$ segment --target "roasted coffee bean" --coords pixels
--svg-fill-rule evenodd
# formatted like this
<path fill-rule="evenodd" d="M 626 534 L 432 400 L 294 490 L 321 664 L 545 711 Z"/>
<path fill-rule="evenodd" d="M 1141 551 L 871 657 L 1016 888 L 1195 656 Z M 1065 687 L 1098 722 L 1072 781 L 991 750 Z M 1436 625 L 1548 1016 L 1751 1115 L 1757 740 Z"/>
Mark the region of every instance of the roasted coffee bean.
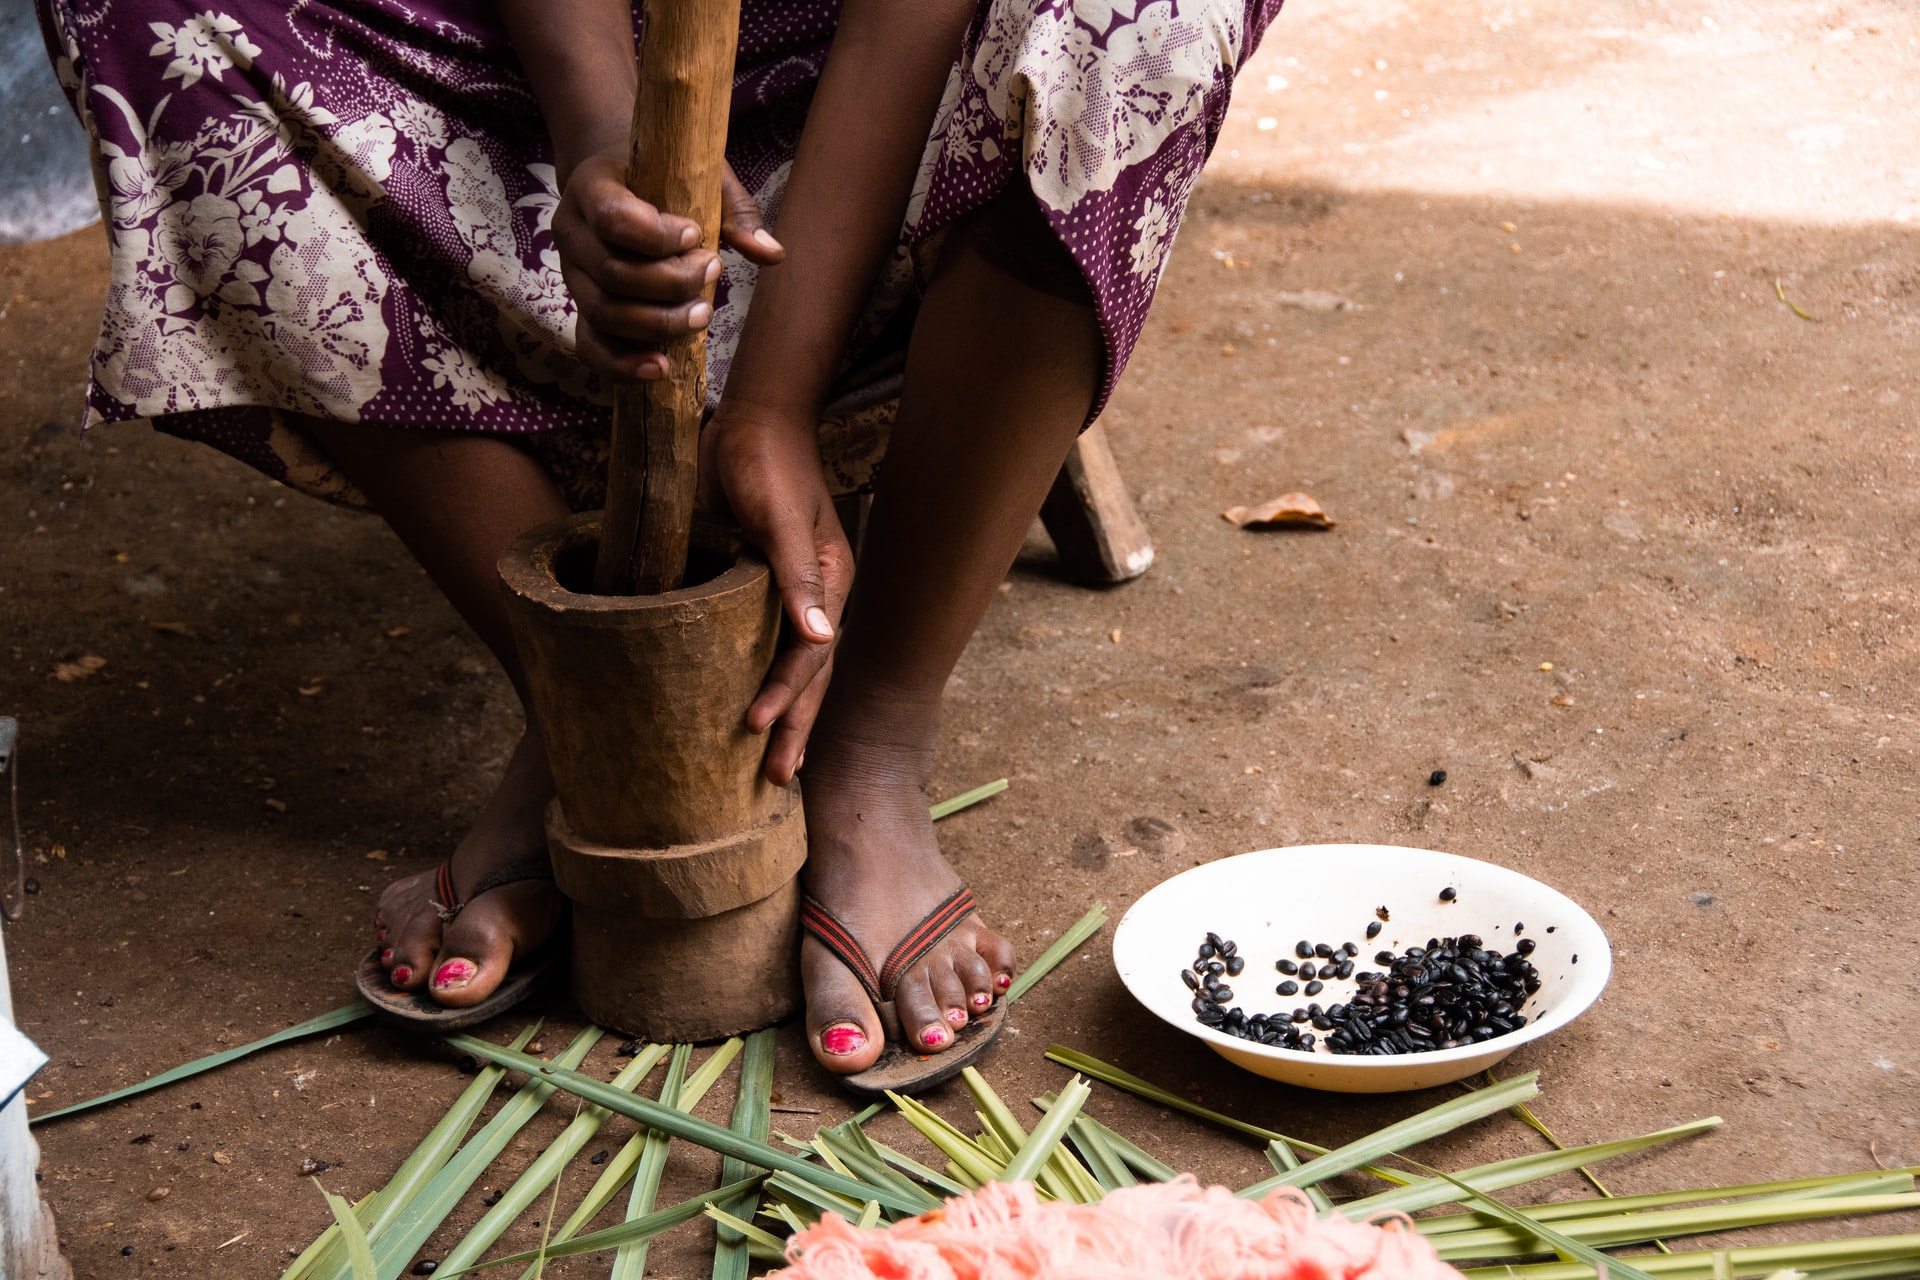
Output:
<path fill-rule="evenodd" d="M 1522 957 L 1530 955 L 1535 949 L 1535 941 L 1529 938 L 1522 938 L 1515 945 L 1515 952 Z"/>
<path fill-rule="evenodd" d="M 425 1276 L 433 1274 L 438 1268 L 438 1262 L 430 1259 L 423 1259 L 412 1268 L 412 1275 Z"/>
<path fill-rule="evenodd" d="M 1393 953 L 1387 950 L 1383 950 L 1375 954 L 1374 960 L 1376 964 L 1387 965 L 1391 965 L 1395 958 Z"/>
<path fill-rule="evenodd" d="M 1333 954 L 1333 949 L 1328 943 L 1319 943 L 1314 945 L 1312 952 L 1313 955 L 1320 958 L 1330 958 Z"/>
<path fill-rule="evenodd" d="M 1286 975 L 1294 975 L 1298 973 L 1298 965 L 1291 959 L 1282 959 L 1276 962 L 1276 971 Z"/>
<path fill-rule="evenodd" d="M 589 1165 L 599 1165 L 605 1163 L 609 1154 L 607 1150 L 602 1149 L 589 1159 Z"/>
<path fill-rule="evenodd" d="M 1218 985 L 1209 989 L 1209 996 L 1217 1003 L 1224 1003 L 1233 999 L 1232 989 L 1223 985 Z"/>
<path fill-rule="evenodd" d="M 1208 931 L 1205 936 L 1205 940 L 1206 944 L 1214 948 L 1216 952 L 1222 951 L 1225 945 L 1220 936 L 1216 932 Z"/>
<path fill-rule="evenodd" d="M 1299 990 L 1299 984 L 1292 980 L 1284 980 L 1277 985 L 1275 989 L 1277 995 L 1288 996 L 1295 995 Z"/>
<path fill-rule="evenodd" d="M 1318 976 L 1318 970 L 1314 964 L 1310 963 L 1306 963 L 1299 966 L 1299 976 L 1303 981 L 1312 980 Z"/>
<path fill-rule="evenodd" d="M 1338 966 L 1336 976 L 1341 979 L 1346 979 L 1352 976 L 1354 971 L 1354 965 L 1352 960 L 1344 960 Z"/>
<path fill-rule="evenodd" d="M 1181 970 L 1181 978 L 1185 985 L 1191 990 L 1197 990 L 1199 985 L 1198 979 L 1191 970 Z"/>
<path fill-rule="evenodd" d="M 1451 902 L 1456 900 L 1457 896 L 1457 891 L 1453 886 L 1448 886 L 1439 891 L 1439 900 L 1443 902 Z"/>
<path fill-rule="evenodd" d="M 1237 954 L 1237 943 L 1230 939 L 1218 948 L 1218 954 L 1223 958 L 1229 958 Z"/>
<path fill-rule="evenodd" d="M 1517 936 L 1523 933 L 1525 929 L 1524 922 L 1517 922 L 1513 927 L 1513 933 Z"/>
<path fill-rule="evenodd" d="M 1349 958 L 1356 957 L 1359 953 L 1359 949 L 1357 944 L 1350 940 L 1342 945 L 1339 952 Z"/>
<path fill-rule="evenodd" d="M 1376 938 L 1382 930 L 1383 926 L 1378 920 L 1368 923 L 1366 928 L 1365 935 L 1368 940 Z"/>
<path fill-rule="evenodd" d="M 1299 959 L 1307 959 L 1314 956 L 1314 948 L 1311 942 L 1303 940 L 1296 943 L 1294 953 Z"/>
<path fill-rule="evenodd" d="M 1443 769 L 1436 769 L 1430 773 L 1427 781 L 1429 786 L 1436 787 L 1442 785 L 1447 779 L 1447 771 Z"/>
<path fill-rule="evenodd" d="M 1318 980 L 1307 983 L 1304 988 L 1305 995 L 1311 996 L 1319 994 L 1324 988 L 1324 984 Z"/>
<path fill-rule="evenodd" d="M 1212 959 L 1217 953 L 1217 949 L 1211 942 L 1204 943 L 1199 947 L 1197 955 L 1199 960 L 1204 961 Z"/>
<path fill-rule="evenodd" d="M 1226 963 L 1226 972 L 1228 976 L 1239 976 L 1245 968 L 1245 960 L 1237 954 L 1229 957 Z"/>

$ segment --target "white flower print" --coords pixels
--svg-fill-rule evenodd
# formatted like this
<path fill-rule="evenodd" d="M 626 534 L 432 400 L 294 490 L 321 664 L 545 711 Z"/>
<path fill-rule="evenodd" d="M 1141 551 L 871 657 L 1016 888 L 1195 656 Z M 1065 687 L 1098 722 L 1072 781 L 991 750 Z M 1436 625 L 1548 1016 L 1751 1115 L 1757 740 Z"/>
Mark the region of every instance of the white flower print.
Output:
<path fill-rule="evenodd" d="M 526 170 L 541 184 L 541 189 L 530 193 L 514 202 L 514 208 L 532 208 L 535 212 L 535 225 L 537 234 L 550 234 L 552 221 L 560 196 L 557 184 L 556 168 L 551 164 L 537 163 L 527 165 Z"/>
<path fill-rule="evenodd" d="M 182 89 L 193 87 L 205 74 L 222 83 L 224 70 L 232 68 L 249 69 L 262 49 L 246 37 L 238 21 L 223 13 L 202 12 L 176 27 L 166 22 L 149 22 L 149 28 L 159 38 L 149 51 L 155 57 L 172 56 L 162 79 L 180 79 Z"/>
<path fill-rule="evenodd" d="M 1131 269 L 1134 274 L 1153 282 L 1158 281 L 1167 245 L 1173 233 L 1173 217 L 1168 205 L 1157 196 L 1148 198 L 1140 217 L 1131 225 L 1138 235 L 1131 247 Z"/>
<path fill-rule="evenodd" d="M 401 134 L 413 141 L 421 148 L 445 148 L 449 139 L 447 120 L 443 113 L 431 104 L 416 98 L 406 98 L 395 104 L 392 110 L 392 122 Z"/>
<path fill-rule="evenodd" d="M 292 211 L 289 206 L 270 201 L 259 191 L 250 189 L 239 194 L 238 203 L 241 209 L 240 224 L 249 247 L 262 242 L 279 242 Z"/>
<path fill-rule="evenodd" d="M 1156 154 L 1169 138 L 1200 119 L 1221 72 L 1237 64 L 1243 32 L 1239 7 L 1227 0 L 1181 5 L 1178 14 L 1170 0 L 1155 0 L 1129 14 L 1130 0 L 1076 0 L 1076 14 L 1036 12 L 1026 0 L 996 0 L 970 68 L 975 90 L 984 95 L 988 115 L 1023 129 L 1024 165 L 1036 195 L 1051 209 L 1066 210 L 1090 194 L 1110 190 L 1122 171 Z"/>
<path fill-rule="evenodd" d="M 175 279 L 201 298 L 216 291 L 246 242 L 239 220 L 239 206 L 227 198 L 205 193 L 186 203 L 172 203 L 160 212 L 157 222 L 157 243 L 161 256 L 171 268 Z"/>
<path fill-rule="evenodd" d="M 496 376 L 475 361 L 459 346 L 436 348 L 422 363 L 424 367 L 434 372 L 434 387 L 448 389 L 457 405 L 472 410 L 478 410 L 490 406 L 511 395 L 510 389 Z"/>

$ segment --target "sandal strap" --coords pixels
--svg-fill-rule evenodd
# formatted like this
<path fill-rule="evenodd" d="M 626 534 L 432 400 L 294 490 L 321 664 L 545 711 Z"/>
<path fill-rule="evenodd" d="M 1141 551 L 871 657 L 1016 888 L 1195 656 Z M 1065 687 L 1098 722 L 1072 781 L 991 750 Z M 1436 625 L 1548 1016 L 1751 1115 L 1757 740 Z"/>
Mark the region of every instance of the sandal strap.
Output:
<path fill-rule="evenodd" d="M 824 945 L 854 974 L 876 1005 L 892 1001 L 901 974 L 929 952 L 977 906 L 971 888 L 962 886 L 936 907 L 891 949 L 883 966 L 877 972 L 868 953 L 853 935 L 824 905 L 810 895 L 804 895 L 801 910 L 801 926 Z"/>
<path fill-rule="evenodd" d="M 554 876 L 548 854 L 541 852 L 495 868 L 476 884 L 470 897 L 463 901 L 454 883 L 450 857 L 442 861 L 436 870 L 433 903 L 444 923 L 451 922 L 467 902 L 489 891 L 510 884 L 530 880 L 553 880 Z"/>
<path fill-rule="evenodd" d="M 964 885 L 925 917 L 889 954 L 880 974 L 880 986 L 891 1000 L 901 974 L 931 950 L 967 916 L 975 910 L 975 899 L 971 889 Z"/>
<path fill-rule="evenodd" d="M 879 976 L 865 950 L 846 927 L 819 901 L 807 893 L 802 900 L 800 919 L 803 929 L 818 940 L 858 979 L 872 1001 L 877 1005 L 884 1002 L 879 983 Z"/>

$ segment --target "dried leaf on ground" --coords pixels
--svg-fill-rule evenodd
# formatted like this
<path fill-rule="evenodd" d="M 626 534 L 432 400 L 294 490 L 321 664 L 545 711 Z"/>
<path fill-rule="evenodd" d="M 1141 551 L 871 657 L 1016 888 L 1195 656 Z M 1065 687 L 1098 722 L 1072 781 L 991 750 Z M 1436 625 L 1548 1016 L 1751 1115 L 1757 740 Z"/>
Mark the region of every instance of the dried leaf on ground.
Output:
<path fill-rule="evenodd" d="M 1316 290 L 1301 291 L 1281 291 L 1271 295 L 1271 302 L 1277 306 L 1317 312 L 1330 312 L 1351 309 L 1354 305 L 1348 298 L 1332 292 Z"/>
<path fill-rule="evenodd" d="M 1298 527 L 1333 528 L 1336 523 L 1313 497 L 1304 493 L 1293 491 L 1252 507 L 1232 506 L 1222 513 L 1224 519 L 1242 528 Z"/>
<path fill-rule="evenodd" d="M 64 683 L 70 683 L 93 676 L 107 665 L 107 659 L 93 654 L 86 654 L 71 662 L 59 662 L 50 674 L 52 678 Z"/>

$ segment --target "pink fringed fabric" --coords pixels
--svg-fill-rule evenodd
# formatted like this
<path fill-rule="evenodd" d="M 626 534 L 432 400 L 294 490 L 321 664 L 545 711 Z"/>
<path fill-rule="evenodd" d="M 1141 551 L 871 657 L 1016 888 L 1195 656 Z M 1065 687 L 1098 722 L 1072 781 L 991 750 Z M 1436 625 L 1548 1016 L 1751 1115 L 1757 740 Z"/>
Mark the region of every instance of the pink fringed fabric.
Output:
<path fill-rule="evenodd" d="M 1031 1183 L 995 1183 L 947 1202 L 943 1208 L 884 1229 L 861 1230 L 830 1214 L 789 1242 L 789 1267 L 775 1274 L 782 1280 L 1241 1280 L 1458 1280 L 1459 1273 L 1441 1261 L 1426 1240 L 1397 1218 L 1376 1226 L 1317 1216 L 1302 1193 L 1280 1189 L 1259 1201 L 1241 1199 L 1222 1188 L 1202 1188 L 1188 1176 L 1176 1181 L 1118 1190 L 1094 1205 L 1040 1202 Z"/>

